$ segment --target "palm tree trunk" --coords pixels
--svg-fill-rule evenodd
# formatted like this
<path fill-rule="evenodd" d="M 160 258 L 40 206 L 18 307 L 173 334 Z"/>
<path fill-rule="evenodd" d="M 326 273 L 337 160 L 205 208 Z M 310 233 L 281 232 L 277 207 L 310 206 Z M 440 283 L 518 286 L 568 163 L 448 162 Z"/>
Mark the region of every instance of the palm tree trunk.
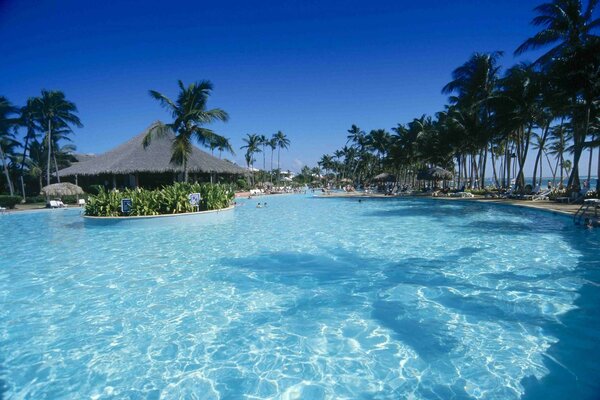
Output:
<path fill-rule="evenodd" d="M 592 164 L 593 152 L 593 148 L 590 146 L 589 152 L 588 169 L 587 179 L 588 185 L 586 186 L 591 187 L 591 174 Z"/>
<path fill-rule="evenodd" d="M 188 176 L 187 159 L 185 158 L 184 157 L 183 162 L 184 178 L 184 182 L 187 183 L 188 181 Z"/>
<path fill-rule="evenodd" d="M 14 187 L 10 178 L 10 176 L 7 163 L 6 164 L 5 154 L 2 148 L 1 143 L 0 146 L 0 158 L 2 159 L 2 163 L 5 176 L 6 177 L 9 188 L 10 196 L 14 196 Z"/>
<path fill-rule="evenodd" d="M 21 183 L 23 200 L 26 200 L 26 198 L 24 180 L 24 167 L 28 145 L 29 140 L 31 136 L 29 130 L 26 136 L 22 158 L 22 161 L 20 167 L 20 179 Z"/>
<path fill-rule="evenodd" d="M 600 197 L 600 150 L 599 148 L 598 155 L 597 167 L 596 188 L 596 194 L 599 199 Z"/>
<path fill-rule="evenodd" d="M 272 149 L 271 154 L 270 173 L 271 181 L 273 181 L 273 148 L 270 149 Z"/>
<path fill-rule="evenodd" d="M 557 163 L 555 167 L 556 168 L 553 168 L 548 155 L 545 151 L 544 154 L 545 156 L 550 169 L 553 177 L 552 182 L 552 186 L 555 187 L 556 185 L 556 177 L 558 162 Z"/>
<path fill-rule="evenodd" d="M 58 172 L 58 168 L 56 156 L 56 152 L 53 153 L 53 158 L 55 166 L 55 170 L 57 179 L 57 182 L 60 183 L 60 178 Z"/>
<path fill-rule="evenodd" d="M 496 187 L 499 187 L 499 182 L 497 174 L 496 164 L 496 160 L 493 151 L 490 152 L 491 156 L 491 161 L 492 165 L 494 182 Z"/>
<path fill-rule="evenodd" d="M 278 151 L 277 164 L 278 168 L 277 181 L 279 184 L 280 178 L 280 150 L 281 148 L 279 146 Z"/>
<path fill-rule="evenodd" d="M 522 190 L 524 189 L 525 185 L 524 168 L 530 141 L 531 133 L 533 126 L 534 125 L 530 124 L 527 131 L 524 139 L 524 143 L 521 143 L 520 150 L 522 150 L 517 152 L 519 165 L 519 171 L 517 174 L 517 180 L 519 188 Z"/>
<path fill-rule="evenodd" d="M 589 133 L 590 113 L 590 108 L 589 103 L 586 109 L 586 115 L 585 130 L 582 134 L 578 134 L 574 133 L 574 157 L 572 170 L 569 178 L 568 185 L 571 188 L 575 189 L 580 189 L 579 167 L 579 163 L 581 155 L 583 151 L 583 147 L 588 131 Z"/>
<path fill-rule="evenodd" d="M 46 176 L 48 186 L 50 183 L 50 176 L 51 156 L 51 122 L 49 118 L 48 122 L 47 143 L 48 148 L 47 161 L 47 172 Z"/>

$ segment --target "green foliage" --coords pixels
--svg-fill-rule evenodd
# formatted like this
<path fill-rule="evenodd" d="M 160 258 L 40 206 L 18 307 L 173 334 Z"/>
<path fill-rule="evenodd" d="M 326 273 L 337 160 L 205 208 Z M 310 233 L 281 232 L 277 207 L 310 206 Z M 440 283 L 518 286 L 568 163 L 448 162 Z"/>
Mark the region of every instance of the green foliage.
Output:
<path fill-rule="evenodd" d="M 234 199 L 234 191 L 230 186 L 218 184 L 176 183 L 156 190 L 148 190 L 140 188 L 121 191 L 107 191 L 100 189 L 97 195 L 89 197 L 85 207 L 85 213 L 89 216 L 96 216 L 115 217 L 124 215 L 120 209 L 121 199 L 132 199 L 132 208 L 128 216 L 144 216 L 185 213 L 198 211 L 189 202 L 188 197 L 189 193 L 200 193 L 202 199 L 199 207 L 200 211 L 220 209 L 228 207 Z"/>
<path fill-rule="evenodd" d="M 2 207 L 12 209 L 16 206 L 15 205 L 19 203 L 21 199 L 22 198 L 18 196 L 14 196 L 0 195 L 0 207 Z"/>
<path fill-rule="evenodd" d="M 249 190 L 250 188 L 250 186 L 248 184 L 246 179 L 240 178 L 236 180 L 236 189 L 241 190 Z"/>
<path fill-rule="evenodd" d="M 35 196 L 30 196 L 26 198 L 26 204 L 45 203 L 46 201 L 46 197 L 42 195 L 39 195 Z"/>

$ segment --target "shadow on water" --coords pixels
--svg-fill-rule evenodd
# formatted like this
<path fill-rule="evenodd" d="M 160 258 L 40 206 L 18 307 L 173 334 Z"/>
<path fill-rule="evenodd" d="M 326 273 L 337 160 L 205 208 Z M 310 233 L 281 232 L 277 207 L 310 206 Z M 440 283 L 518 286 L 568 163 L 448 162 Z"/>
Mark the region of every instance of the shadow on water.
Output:
<path fill-rule="evenodd" d="M 375 210 L 367 211 L 362 215 L 379 218 L 402 217 L 425 217 L 438 219 L 447 221 L 447 218 L 452 217 L 461 216 L 464 211 L 464 205 L 454 204 L 450 205 L 434 203 L 430 201 L 431 202 L 406 202 L 390 203 L 392 207 L 382 210 Z"/>
<path fill-rule="evenodd" d="M 556 337 L 559 341 L 548 350 L 545 364 L 551 373 L 539 381 L 531 377 L 525 378 L 522 383 L 526 390 L 525 399 L 596 398 L 592 393 L 600 394 L 600 384 L 591 377 L 600 375 L 600 347 L 595 345 L 600 337 L 600 312 L 597 306 L 600 302 L 600 263 L 595 261 L 600 243 L 598 236 L 591 235 L 582 243 L 580 235 L 568 229 L 573 247 L 582 251 L 583 256 L 577 271 L 557 271 L 527 276 L 508 271 L 479 274 L 478 278 L 488 282 L 511 282 L 505 287 L 484 286 L 458 274 L 451 273 L 454 265 L 464 268 L 464 264 L 481 249 L 466 247 L 440 258 L 428 258 L 416 257 L 399 260 L 370 259 L 339 249 L 330 249 L 326 255 L 303 254 L 282 252 L 266 253 L 251 257 L 222 259 L 223 263 L 232 268 L 231 276 L 215 270 L 212 279 L 232 281 L 239 285 L 239 272 L 244 271 L 257 277 L 242 284 L 260 289 L 262 282 L 273 282 L 313 290 L 324 290 L 328 295 L 303 298 L 282 311 L 282 315 L 293 315 L 302 312 L 309 315 L 318 315 L 321 307 L 337 308 L 343 314 L 368 302 L 372 317 L 393 334 L 394 339 L 409 345 L 427 362 L 438 363 L 457 346 L 457 339 L 441 316 L 425 308 L 432 306 L 429 302 L 421 303 L 404 289 L 426 288 L 435 303 L 447 311 L 467 316 L 470 320 L 489 321 L 510 324 L 526 321 L 526 324 L 542 328 L 545 336 Z M 551 315 L 542 315 L 536 310 L 522 309 L 512 302 L 510 294 L 516 291 L 525 295 L 548 294 L 542 282 L 581 275 L 592 283 L 582 286 L 575 305 L 579 308 L 557 318 Z M 400 299 L 383 294 L 395 289 Z M 445 273 L 438 272 L 443 265 Z"/>
<path fill-rule="evenodd" d="M 600 307 L 600 261 L 597 256 L 600 246 L 600 232 L 576 228 L 565 233 L 567 239 L 573 247 L 582 253 L 576 272 L 585 282 L 578 292 L 579 296 L 574 304 L 577 308 L 561 316 L 561 323 L 547 326 L 546 333 L 559 339 L 557 343 L 551 346 L 546 353 L 545 364 L 551 372 L 540 380 L 530 377 L 523 380 L 522 385 L 526 388 L 523 400 L 550 399 L 583 399 L 596 400 L 600 398 L 600 345 Z"/>
<path fill-rule="evenodd" d="M 6 398 L 5 396 L 7 393 L 8 388 L 5 379 L 5 369 L 1 364 L 0 366 L 0 400 L 4 400 Z"/>

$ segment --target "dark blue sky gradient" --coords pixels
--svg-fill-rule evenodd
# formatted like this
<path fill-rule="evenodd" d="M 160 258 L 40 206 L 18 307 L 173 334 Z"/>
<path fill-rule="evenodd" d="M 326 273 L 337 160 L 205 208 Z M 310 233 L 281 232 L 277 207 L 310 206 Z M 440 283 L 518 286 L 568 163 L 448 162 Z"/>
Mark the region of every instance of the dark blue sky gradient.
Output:
<path fill-rule="evenodd" d="M 504 51 L 503 64 L 509 65 L 515 62 L 511 52 L 536 30 L 529 24 L 538 1 L 494 0 L 468 1 L 251 1 L 189 2 L 161 1 L 101 2 L 69 1 L 0 1 L 1 94 L 20 105 L 30 96 L 37 96 L 42 88 L 63 90 L 78 106 L 85 128 L 77 130 L 74 140 L 80 152 L 103 152 L 142 131 L 155 119 L 169 120 L 169 115 L 147 94 L 150 88 L 175 97 L 177 78 L 187 83 L 203 79 L 210 79 L 216 87 L 208 105 L 229 111 L 231 122 L 211 125 L 215 131 L 231 139 L 235 150 L 239 148 L 246 133 L 272 134 L 281 129 L 293 141 L 290 151 L 282 154 L 282 167 L 297 170 L 304 164 L 314 165 L 321 155 L 341 147 L 346 142 L 346 131 L 353 122 L 365 130 L 392 127 L 425 113 L 431 114 L 442 109 L 446 99 L 440 88 L 450 80 L 451 71 L 465 61 L 473 52 Z M 235 160 L 243 165 L 243 152 L 238 150 Z M 518 60 L 536 58 L 534 53 Z"/>

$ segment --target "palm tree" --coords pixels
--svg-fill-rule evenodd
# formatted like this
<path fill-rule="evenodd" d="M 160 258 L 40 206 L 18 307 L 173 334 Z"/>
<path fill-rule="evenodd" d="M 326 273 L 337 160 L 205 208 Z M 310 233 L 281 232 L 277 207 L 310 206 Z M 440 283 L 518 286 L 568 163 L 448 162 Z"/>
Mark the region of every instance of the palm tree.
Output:
<path fill-rule="evenodd" d="M 17 114 L 18 110 L 15 106 L 13 106 L 7 98 L 0 96 L 0 159 L 2 162 L 3 171 L 7 180 L 10 195 L 14 196 L 14 189 L 9 172 L 7 159 L 8 155 L 8 148 L 12 148 L 18 143 L 14 138 L 14 130 L 18 123 L 18 120 L 15 115 Z"/>
<path fill-rule="evenodd" d="M 279 131 L 274 135 L 278 151 L 277 164 L 277 168 L 279 172 L 280 170 L 280 153 L 281 149 L 287 149 L 289 146 L 291 142 L 290 141 L 283 132 Z M 279 182 L 280 178 L 280 173 L 278 172 L 278 176 L 277 179 Z"/>
<path fill-rule="evenodd" d="M 516 50 L 514 54 L 521 54 L 529 50 L 555 45 L 535 62 L 546 66 L 550 66 L 569 98 L 571 113 L 572 125 L 576 128 L 573 132 L 574 146 L 574 156 L 572 172 L 569 177 L 568 186 L 576 189 L 580 188 L 579 177 L 579 161 L 585 146 L 585 138 L 589 135 L 593 104 L 598 95 L 597 75 L 600 62 L 600 38 L 591 32 L 600 28 L 600 18 L 593 19 L 593 13 L 598 4 L 598 0 L 589 0 L 585 9 L 581 0 L 555 0 L 540 5 L 534 9 L 539 14 L 531 21 L 534 25 L 543 27 L 540 31 L 520 45 Z"/>
<path fill-rule="evenodd" d="M 146 147 L 150 145 L 153 138 L 166 137 L 172 132 L 176 135 L 173 140 L 171 161 L 174 165 L 183 165 L 184 181 L 188 182 L 188 160 L 193 148 L 192 138 L 196 139 L 200 144 L 205 145 L 215 140 L 218 135 L 211 130 L 204 127 L 203 125 L 218 121 L 226 122 L 229 117 L 227 113 L 221 109 L 217 108 L 207 110 L 207 101 L 213 89 L 213 84 L 206 80 L 190 84 L 186 88 L 181 80 L 178 80 L 179 93 L 175 102 L 166 96 L 154 90 L 149 91 L 150 96 L 156 100 L 172 114 L 173 122 L 166 124 L 159 122 L 153 125 L 149 130 L 143 141 L 143 146 Z"/>
<path fill-rule="evenodd" d="M 216 148 L 219 152 L 219 159 L 223 158 L 222 157 L 222 152 L 225 151 L 229 152 L 230 154 L 235 155 L 235 153 L 232 147 L 229 139 L 222 136 L 217 136 L 216 144 Z"/>
<path fill-rule="evenodd" d="M 503 53 L 497 51 L 490 53 L 476 53 L 465 63 L 453 71 L 452 76 L 453 80 L 443 87 L 442 92 L 446 94 L 456 94 L 449 98 L 450 102 L 456 106 L 470 122 L 464 126 L 468 128 L 468 136 L 473 147 L 470 152 L 472 174 L 476 176 L 480 175 L 480 186 L 485 185 L 485 174 L 488 151 L 491 151 L 490 143 L 494 131 L 491 126 L 491 113 L 490 100 L 494 98 L 497 85 L 499 69 L 498 62 Z"/>
<path fill-rule="evenodd" d="M 587 6 L 584 11 L 581 0 L 554 0 L 548 3 L 544 3 L 534 8 L 538 15 L 532 19 L 532 25 L 544 27 L 540 31 L 520 45 L 515 51 L 515 55 L 520 55 L 530 50 L 534 50 L 551 45 L 555 46 L 538 58 L 537 63 L 546 64 L 585 44 L 591 37 L 597 37 L 590 32 L 600 26 L 600 19 L 592 19 L 594 10 L 598 4 L 598 0 L 589 0 Z"/>
<path fill-rule="evenodd" d="M 37 139 L 37 132 L 43 129 L 37 125 L 40 118 L 39 104 L 35 98 L 29 98 L 26 105 L 20 109 L 20 114 L 19 125 L 26 129 L 25 140 L 20 167 L 20 177 L 23 199 L 25 200 L 26 196 L 25 192 L 24 175 L 24 167 L 26 163 L 27 152 L 29 148 L 29 143 Z"/>
<path fill-rule="evenodd" d="M 78 112 L 76 105 L 72 102 L 66 99 L 65 94 L 61 91 L 54 91 L 42 90 L 41 97 L 34 99 L 37 104 L 33 106 L 39 110 L 39 124 L 44 127 L 47 131 L 45 142 L 47 147 L 46 178 L 47 184 L 50 184 L 50 166 L 52 158 L 52 146 L 53 140 L 52 135 L 55 129 L 71 129 L 70 126 L 73 125 L 80 128 L 83 126 L 78 116 L 74 115 Z M 60 183 L 60 179 L 57 173 L 57 179 Z"/>
<path fill-rule="evenodd" d="M 496 119 L 499 127 L 506 137 L 512 135 L 515 145 L 518 165 L 519 169 L 516 178 L 518 187 L 523 189 L 525 185 L 524 170 L 526 158 L 528 154 L 533 130 L 536 126 L 541 126 L 545 118 L 544 111 L 540 100 L 542 92 L 543 82 L 542 74 L 531 65 L 524 63 L 512 67 L 507 71 L 504 78 L 500 81 L 501 91 L 498 97 Z"/>
<path fill-rule="evenodd" d="M 242 149 L 246 148 L 245 159 L 249 173 L 248 179 L 250 185 L 250 174 L 252 171 L 252 176 L 254 176 L 253 171 L 254 153 L 262 152 L 259 147 L 261 143 L 260 136 L 256 134 L 247 134 L 247 138 L 243 138 L 245 145 L 241 146 L 241 150 Z"/>
<path fill-rule="evenodd" d="M 270 167 L 271 182 L 272 180 L 273 182 L 273 159 L 274 151 L 277 147 L 277 139 L 275 133 L 267 143 L 271 150 Z"/>

